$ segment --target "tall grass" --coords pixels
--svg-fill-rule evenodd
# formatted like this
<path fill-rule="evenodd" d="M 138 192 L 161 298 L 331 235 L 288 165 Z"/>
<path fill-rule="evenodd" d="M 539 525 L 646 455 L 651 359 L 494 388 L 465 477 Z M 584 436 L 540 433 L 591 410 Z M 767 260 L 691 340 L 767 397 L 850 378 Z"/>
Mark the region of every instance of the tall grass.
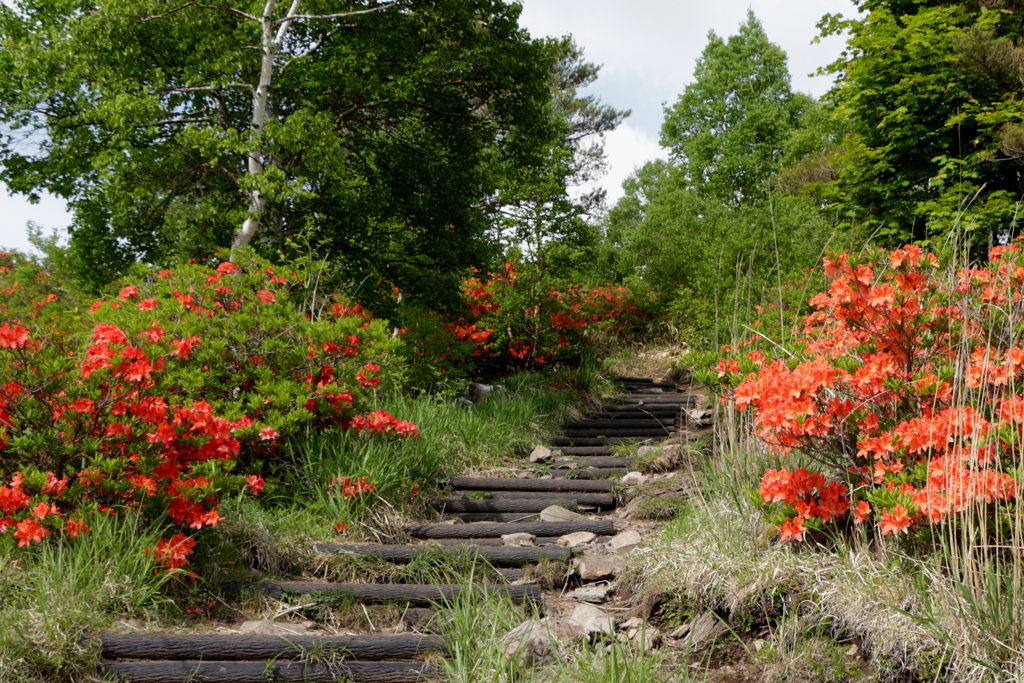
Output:
<path fill-rule="evenodd" d="M 0 680 L 51 683 L 81 679 L 92 674 L 97 656 L 96 645 L 80 641 L 83 632 L 108 625 L 114 615 L 146 618 L 169 603 L 161 591 L 173 577 L 164 572 L 154 573 L 154 564 L 146 552 L 164 535 L 161 528 L 145 524 L 130 514 L 116 517 L 98 513 L 83 517 L 91 531 L 77 538 L 18 550 L 9 535 L 0 536 L 0 660 Z"/>

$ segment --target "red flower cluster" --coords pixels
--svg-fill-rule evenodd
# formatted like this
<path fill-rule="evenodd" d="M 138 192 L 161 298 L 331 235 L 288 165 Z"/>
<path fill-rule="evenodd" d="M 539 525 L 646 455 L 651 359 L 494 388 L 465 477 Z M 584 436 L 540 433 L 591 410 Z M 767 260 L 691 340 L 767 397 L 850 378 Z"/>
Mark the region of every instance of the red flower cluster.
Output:
<path fill-rule="evenodd" d="M 807 318 L 796 340 L 798 359 L 767 361 L 759 351 L 747 357 L 754 371 L 740 376 L 741 359 L 725 358 L 714 367 L 722 378 L 739 380 L 733 395 L 738 409 L 756 409 L 755 431 L 771 447 L 784 453 L 796 448 L 832 471 L 844 471 L 865 499 L 856 504 L 855 521 L 863 522 L 877 509 L 882 534 L 902 533 L 916 524 L 936 524 L 972 507 L 997 505 L 1016 499 L 1016 482 L 1010 471 L 1017 461 L 1024 428 L 1024 349 L 1014 344 L 1024 302 L 1024 262 L 1019 243 L 994 249 L 988 266 L 962 269 L 955 281 L 938 276 L 936 258 L 912 245 L 878 257 L 875 262 L 855 263 L 845 254 L 824 261 L 831 288 L 810 301 L 818 310 Z M 797 513 L 783 529 L 784 538 L 802 539 L 802 521 L 818 516 L 823 522 L 846 513 L 850 505 L 845 486 L 824 497 L 828 484 L 805 471 L 768 471 L 761 489 L 765 502 L 782 502 Z M 954 392 L 953 378 L 965 378 Z"/>
<path fill-rule="evenodd" d="M 414 423 L 401 420 L 389 414 L 384 410 L 378 410 L 365 415 L 357 415 L 348 422 L 348 428 L 360 433 L 365 431 L 377 434 L 392 434 L 415 437 L 419 435 L 419 431 Z"/>
<path fill-rule="evenodd" d="M 364 476 L 357 480 L 351 480 L 347 477 L 341 477 L 330 481 L 329 486 L 333 488 L 340 488 L 344 498 L 348 500 L 352 500 L 364 493 L 372 493 L 376 486 Z"/>
<path fill-rule="evenodd" d="M 161 539 L 152 550 L 152 559 L 166 571 L 170 572 L 181 568 L 189 564 L 188 556 L 194 553 L 196 540 L 179 533 L 168 539 Z M 155 574 L 159 573 L 159 568 L 153 570 Z"/>

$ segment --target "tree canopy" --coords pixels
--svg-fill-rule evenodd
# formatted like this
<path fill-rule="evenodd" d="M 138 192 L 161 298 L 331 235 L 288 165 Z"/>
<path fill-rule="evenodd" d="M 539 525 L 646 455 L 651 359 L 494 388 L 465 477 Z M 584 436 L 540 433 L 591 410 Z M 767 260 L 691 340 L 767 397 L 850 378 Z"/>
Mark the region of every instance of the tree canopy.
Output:
<path fill-rule="evenodd" d="M 552 145 L 565 131 L 551 112 L 550 67 L 565 53 L 550 43 L 532 39 L 518 24 L 519 6 L 496 0 L 293 0 L 287 7 L 272 0 L 171 4 L 154 0 L 25 0 L 0 8 L 0 119 L 3 123 L 0 177 L 14 191 L 30 194 L 45 190 L 69 201 L 74 213 L 70 247 L 81 276 L 99 285 L 138 260 L 159 264 L 203 257 L 215 249 L 245 243 L 242 226 L 253 229 L 253 245 L 265 253 L 288 252 L 296 242 L 337 256 L 349 281 L 394 284 L 409 292 L 430 291 L 457 269 L 486 261 L 491 252 L 489 208 L 509 168 L 545 168 Z"/>
<path fill-rule="evenodd" d="M 695 68 L 694 82 L 686 87 L 675 104 L 666 108 L 660 143 L 669 149 L 672 160 L 684 173 L 690 186 L 699 192 L 713 195 L 725 201 L 736 203 L 762 194 L 764 181 L 778 170 L 786 141 L 799 120 L 802 111 L 810 105 L 810 97 L 792 92 L 785 51 L 769 41 L 761 24 L 751 10 L 736 35 L 723 39 L 713 31 L 708 34 L 708 42 Z"/>

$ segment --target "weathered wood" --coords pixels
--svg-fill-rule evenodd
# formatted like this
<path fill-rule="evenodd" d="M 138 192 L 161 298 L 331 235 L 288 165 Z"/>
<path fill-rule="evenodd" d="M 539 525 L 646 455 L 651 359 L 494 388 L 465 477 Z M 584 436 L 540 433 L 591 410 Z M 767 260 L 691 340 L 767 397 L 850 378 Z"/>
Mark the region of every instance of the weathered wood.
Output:
<path fill-rule="evenodd" d="M 99 666 L 103 672 L 134 683 L 253 683 L 284 682 L 307 683 L 334 682 L 340 679 L 347 679 L 359 683 L 413 683 L 427 679 L 441 679 L 444 672 L 438 667 L 417 662 L 365 662 L 347 661 L 334 664 L 315 664 L 298 661 L 252 662 L 230 661 L 144 661 L 140 662 L 104 662 Z"/>
<path fill-rule="evenodd" d="M 614 444 L 618 443 L 659 442 L 668 438 L 667 434 L 662 436 L 638 437 L 611 436 L 599 437 L 556 437 L 549 439 L 549 443 L 555 447 L 578 446 L 597 446 Z"/>
<path fill-rule="evenodd" d="M 348 584 L 309 582 L 252 582 L 226 582 L 221 585 L 224 595 L 237 595 L 249 590 L 279 599 L 285 595 L 320 595 L 326 597 L 348 597 L 359 603 L 369 604 L 394 603 L 426 604 L 450 602 L 465 589 L 457 585 L 379 584 Z M 541 594 L 539 586 L 490 586 L 486 590 L 506 594 L 515 602 L 540 601 Z M 485 590 L 477 586 L 475 590 Z"/>
<path fill-rule="evenodd" d="M 545 473 L 556 479 L 585 480 L 603 480 L 612 477 L 618 478 L 627 474 L 630 470 L 626 468 L 585 468 L 581 469 L 559 469 L 551 470 Z"/>
<path fill-rule="evenodd" d="M 454 489 L 463 489 L 481 491 L 520 491 L 563 492 L 587 492 L 606 493 L 611 490 L 613 484 L 606 482 L 579 482 L 506 478 L 491 478 L 463 476 L 450 479 L 449 484 Z"/>
<path fill-rule="evenodd" d="M 694 401 L 695 397 L 689 395 L 664 392 L 655 394 L 623 394 L 614 398 L 624 403 L 635 403 L 641 401 L 655 403 L 689 403 Z"/>
<path fill-rule="evenodd" d="M 592 420 L 581 420 L 569 422 L 562 425 L 563 429 L 569 430 L 588 429 L 612 429 L 616 430 L 637 428 L 650 429 L 661 429 L 668 425 L 660 420 L 654 419 L 646 419 L 634 418 L 632 419 Z"/>
<path fill-rule="evenodd" d="M 654 405 L 642 406 L 635 403 L 629 404 L 603 405 L 601 409 L 607 413 L 625 413 L 629 415 L 636 414 L 650 415 L 660 417 L 675 417 L 679 414 L 681 406 L 690 406 L 691 402 L 687 402 L 676 405 L 671 405 L 663 407 L 659 407 Z"/>
<path fill-rule="evenodd" d="M 481 538 L 479 539 L 430 539 L 431 543 L 435 543 L 444 546 L 458 546 L 470 543 L 481 546 L 491 547 L 504 545 L 501 538 Z M 533 543 L 537 546 L 556 544 L 559 537 L 536 537 Z M 501 569 L 495 571 L 519 571 L 514 569 Z"/>
<path fill-rule="evenodd" d="M 622 383 L 652 383 L 655 381 L 651 378 L 645 378 L 622 376 L 615 376 L 614 381 Z"/>
<path fill-rule="evenodd" d="M 599 457 L 555 458 L 551 463 L 555 469 L 562 469 L 580 467 L 628 467 L 632 465 L 633 458 L 605 457 Z"/>
<path fill-rule="evenodd" d="M 571 456 L 590 455 L 606 455 L 612 453 L 612 448 L 609 446 L 592 446 L 588 447 L 562 447 L 558 449 L 563 455 Z"/>
<path fill-rule="evenodd" d="M 309 653 L 342 655 L 346 658 L 371 661 L 412 659 L 431 652 L 448 653 L 443 639 L 437 636 L 405 635 L 285 636 L 253 634 L 169 634 L 128 633 L 91 635 L 86 638 L 100 640 L 102 656 L 109 659 L 210 660 L 228 661 L 274 659 L 298 659 Z"/>
<path fill-rule="evenodd" d="M 671 391 L 675 391 L 677 387 L 676 383 L 656 382 L 652 381 L 646 382 L 640 382 L 633 381 L 621 383 L 627 388 L 634 387 L 645 389 L 650 389 L 654 388 L 659 389 L 663 389 Z"/>
<path fill-rule="evenodd" d="M 547 536 L 559 536 L 578 531 L 587 531 L 600 535 L 615 535 L 614 523 L 610 520 L 585 520 L 587 521 L 510 523 L 506 524 L 484 523 L 457 525 L 429 524 L 406 527 L 405 532 L 416 538 L 446 538 L 450 539 L 487 538 L 494 538 L 513 533 L 529 533 L 538 537 Z M 554 480 L 542 480 L 548 482 Z"/>
<path fill-rule="evenodd" d="M 462 546 L 452 545 L 443 546 L 443 550 L 450 553 L 461 552 L 470 552 L 496 566 L 520 566 L 526 563 L 537 562 L 543 559 L 566 560 L 572 556 L 568 549 L 556 547 L 552 548 L 528 547 L 483 547 L 477 544 L 464 542 Z M 342 545 L 326 544 L 315 544 L 315 550 L 320 554 L 352 554 L 377 557 L 396 564 L 407 563 L 426 551 L 437 550 L 428 545 L 397 545 L 351 544 Z"/>
<path fill-rule="evenodd" d="M 445 513 L 535 513 L 553 505 L 557 505 L 573 511 L 577 509 L 576 500 L 572 497 L 552 494 L 544 498 L 488 499 L 437 499 L 429 501 L 430 507 Z"/>
<path fill-rule="evenodd" d="M 533 521 L 539 519 L 539 512 L 531 513 L 459 513 L 452 515 L 467 523 L 489 522 L 500 523 L 509 523 Z"/>
<path fill-rule="evenodd" d="M 635 411 L 609 412 L 587 413 L 586 420 L 617 421 L 642 420 L 647 422 L 658 423 L 668 426 L 675 424 L 678 411 L 673 410 L 650 413 L 642 411 L 639 408 Z"/>
<path fill-rule="evenodd" d="M 616 429 L 609 427 L 604 427 L 600 428 L 578 429 L 567 429 L 563 430 L 562 434 L 564 438 L 574 438 L 579 437 L 586 438 L 601 437 L 622 438 L 660 436 L 667 436 L 671 434 L 672 430 L 671 428 L 660 427 L 656 429 L 631 428 L 625 429 Z"/>
<path fill-rule="evenodd" d="M 489 494 L 491 500 L 532 499 L 548 499 L 553 495 L 547 492 L 525 491 L 459 491 L 451 491 L 450 495 L 464 498 L 471 493 L 484 493 Z M 615 506 L 615 498 L 608 494 L 572 492 L 558 493 L 559 498 L 565 497 L 574 500 L 577 506 L 610 507 Z"/>

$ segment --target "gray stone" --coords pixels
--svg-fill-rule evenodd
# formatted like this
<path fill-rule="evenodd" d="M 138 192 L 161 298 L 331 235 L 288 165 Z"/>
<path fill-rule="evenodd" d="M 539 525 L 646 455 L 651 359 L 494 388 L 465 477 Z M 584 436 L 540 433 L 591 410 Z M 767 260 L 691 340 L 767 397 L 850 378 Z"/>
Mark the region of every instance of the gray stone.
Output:
<path fill-rule="evenodd" d="M 636 486 L 644 484 L 650 479 L 647 476 L 638 471 L 634 471 L 628 473 L 622 477 L 620 481 L 623 486 Z"/>
<path fill-rule="evenodd" d="M 520 479 L 533 479 L 537 477 L 535 473 L 527 471 L 521 471 L 516 473 L 516 477 Z"/>
<path fill-rule="evenodd" d="M 528 533 L 515 533 L 511 534 L 502 535 L 501 539 L 504 546 L 523 547 L 533 546 L 536 536 Z"/>
<path fill-rule="evenodd" d="M 628 530 L 620 533 L 615 536 L 609 541 L 608 545 L 611 549 L 624 554 L 637 547 L 643 545 L 643 539 L 637 531 L 633 530 Z"/>
<path fill-rule="evenodd" d="M 540 519 L 544 522 L 571 521 L 586 521 L 588 518 L 583 515 L 570 511 L 560 506 L 555 505 L 546 508 L 540 512 Z"/>
<path fill-rule="evenodd" d="M 545 462 L 550 460 L 553 457 L 552 450 L 542 445 L 536 445 L 530 454 L 529 459 L 530 462 Z"/>
<path fill-rule="evenodd" d="M 552 617 L 547 617 L 540 620 L 530 620 L 522 623 L 502 638 L 505 654 L 509 659 L 518 658 L 524 666 L 535 666 L 549 663 L 561 658 L 561 649 L 569 645 L 573 639 L 585 636 L 589 633 L 582 624 Z"/>
<path fill-rule="evenodd" d="M 608 600 L 612 588 L 607 584 L 592 584 L 576 588 L 573 593 L 573 597 L 577 600 L 590 603 L 602 603 Z"/>
<path fill-rule="evenodd" d="M 571 548 L 592 542 L 597 538 L 596 534 L 589 532 L 573 532 L 560 537 L 557 542 L 558 546 Z"/>
<path fill-rule="evenodd" d="M 582 604 L 575 607 L 568 620 L 580 625 L 587 634 L 596 633 L 600 633 L 613 634 L 615 630 L 615 619 L 601 609 L 589 604 Z"/>
<path fill-rule="evenodd" d="M 602 555 L 587 553 L 579 560 L 579 571 L 580 577 L 584 580 L 596 581 L 612 579 L 620 573 L 622 568 L 622 561 L 620 557 L 616 555 Z"/>

